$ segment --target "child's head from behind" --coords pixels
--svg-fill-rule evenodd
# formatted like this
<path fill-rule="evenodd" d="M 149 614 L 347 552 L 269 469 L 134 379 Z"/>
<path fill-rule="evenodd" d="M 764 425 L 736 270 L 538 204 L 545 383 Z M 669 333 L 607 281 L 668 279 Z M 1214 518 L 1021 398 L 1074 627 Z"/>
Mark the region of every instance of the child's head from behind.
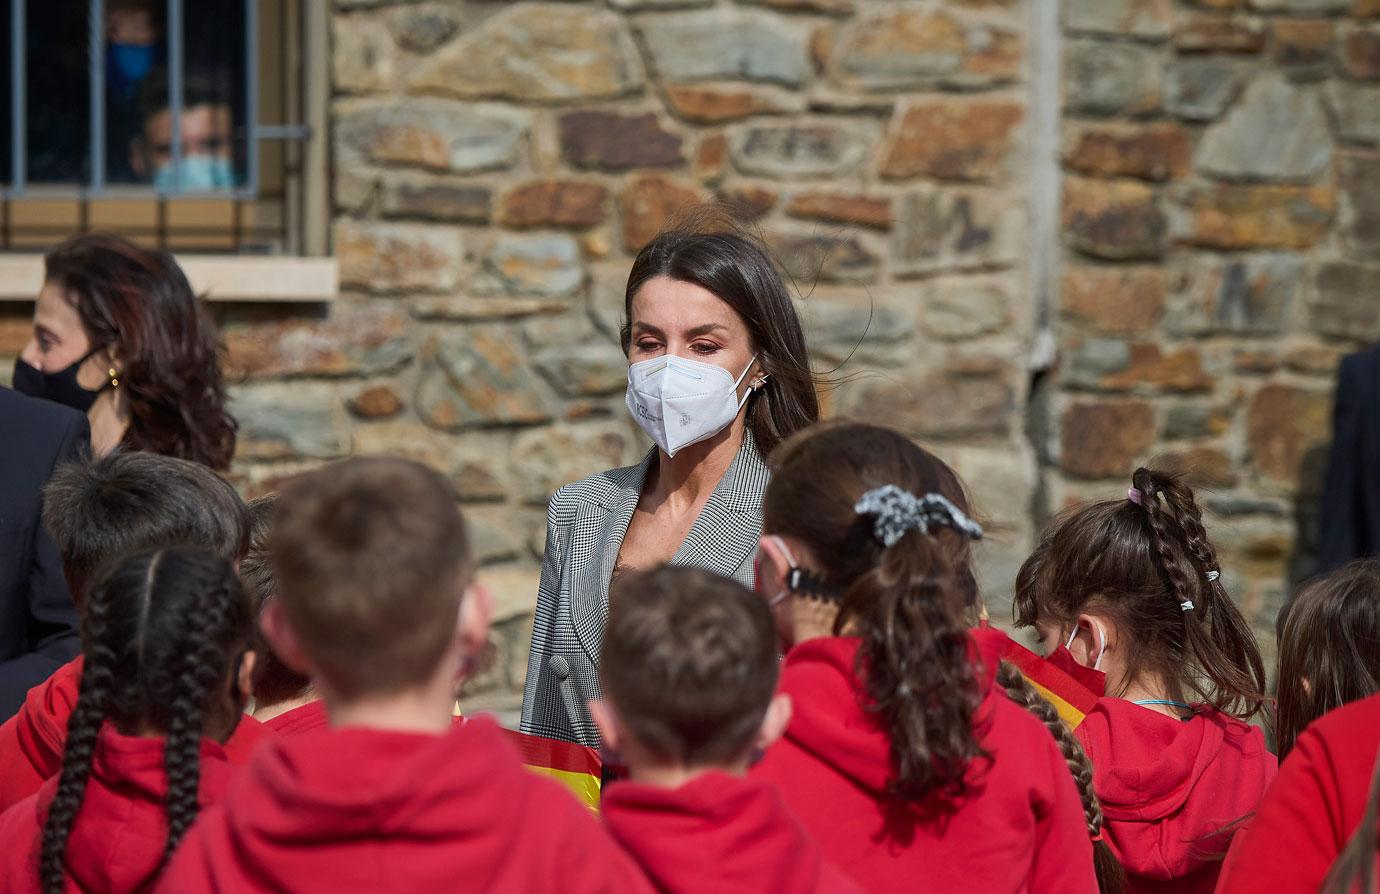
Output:
<path fill-rule="evenodd" d="M 79 605 L 93 576 L 106 562 L 135 551 L 179 544 L 202 547 L 234 563 L 244 557 L 249 545 L 249 523 L 243 500 L 229 483 L 207 467 L 185 460 L 149 453 L 116 451 L 104 457 L 60 465 L 44 489 L 44 522 L 61 556 L 69 589 Z"/>
<path fill-rule="evenodd" d="M 605 703 L 591 705 L 605 742 L 621 751 L 636 776 L 653 768 L 743 770 L 751 754 L 779 736 L 790 716 L 787 696 L 774 697 L 778 667 L 772 619 L 764 603 L 739 583 L 700 569 L 667 566 L 622 577 L 612 587 L 599 671 Z"/>
<path fill-rule="evenodd" d="M 1217 708 L 1245 717 L 1259 710 L 1264 689 L 1263 664 L 1252 631 L 1222 585 L 1217 555 L 1207 536 L 1192 490 L 1175 476 L 1143 468 L 1135 471 L 1128 497 L 1076 507 L 1056 520 L 1018 576 L 1014 607 L 1017 626 L 1035 626 L 1047 652 L 1067 643 L 1074 660 L 1106 672 L 1108 695 L 1120 695 L 1136 684 L 1195 693 Z"/>
<path fill-rule="evenodd" d="M 270 494 L 251 501 L 247 508 L 250 524 L 250 544 L 239 570 L 256 617 L 260 616 L 265 608 L 278 599 L 279 591 L 271 560 L 270 545 L 278 508 L 277 495 Z M 277 657 L 265 642 L 261 642 L 254 674 L 254 695 L 257 715 L 260 708 L 292 701 L 310 693 L 311 679 L 290 667 Z"/>
<path fill-rule="evenodd" d="M 230 562 L 204 549 L 181 546 L 132 553 L 109 565 L 91 587 L 82 624 L 84 664 L 77 704 L 69 721 L 62 773 L 45 826 L 41 867 L 47 888 L 61 878 L 66 842 L 84 792 L 99 731 L 108 720 L 121 734 L 165 736 L 169 854 L 196 814 L 202 736 L 224 741 L 233 731 L 249 694 L 252 657 L 253 622 L 248 600 Z"/>
<path fill-rule="evenodd" d="M 1279 757 L 1283 760 L 1304 728 L 1320 716 L 1343 705 L 1380 692 L 1380 559 L 1359 560 L 1324 576 L 1311 580 L 1295 593 L 1279 619 L 1277 744 Z"/>
<path fill-rule="evenodd" d="M 445 668 L 453 679 L 462 658 L 480 649 L 487 638 L 487 605 L 483 599 L 461 599 L 473 581 L 474 567 L 464 521 L 450 483 L 440 474 L 414 461 L 370 456 L 340 461 L 303 476 L 283 490 L 271 542 L 272 565 L 281 596 L 265 610 L 264 622 L 277 654 L 298 672 L 310 671 L 319 684 L 343 700 L 395 694 L 433 681 L 452 657 L 456 666 Z"/>
<path fill-rule="evenodd" d="M 807 636 L 854 635 L 859 639 L 857 668 L 869 702 L 890 735 L 895 794 L 917 800 L 937 789 L 962 790 L 968 762 L 982 753 L 971 724 L 981 697 L 966 630 L 979 597 L 971 565 L 971 543 L 982 531 L 971 519 L 962 483 L 946 464 L 898 432 L 871 424 L 824 424 L 793 436 L 771 455 L 772 477 L 764 498 L 760 587 L 792 618 L 792 642 Z"/>

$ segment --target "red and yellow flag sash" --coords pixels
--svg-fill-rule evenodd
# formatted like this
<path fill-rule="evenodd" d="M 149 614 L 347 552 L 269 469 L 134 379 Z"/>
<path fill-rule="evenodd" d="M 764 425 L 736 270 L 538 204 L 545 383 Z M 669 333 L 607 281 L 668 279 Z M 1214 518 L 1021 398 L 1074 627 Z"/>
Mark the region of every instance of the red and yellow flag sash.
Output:
<path fill-rule="evenodd" d="M 596 750 L 569 742 L 508 730 L 510 741 L 517 749 L 523 763 L 529 771 L 554 779 L 572 793 L 579 801 L 592 810 L 598 811 L 602 776 L 602 763 Z"/>
<path fill-rule="evenodd" d="M 1039 694 L 1056 707 L 1061 717 L 1071 729 L 1077 728 L 1098 699 L 1096 694 L 1064 671 L 1008 637 L 1001 658 L 1015 665 L 1026 679 Z"/>

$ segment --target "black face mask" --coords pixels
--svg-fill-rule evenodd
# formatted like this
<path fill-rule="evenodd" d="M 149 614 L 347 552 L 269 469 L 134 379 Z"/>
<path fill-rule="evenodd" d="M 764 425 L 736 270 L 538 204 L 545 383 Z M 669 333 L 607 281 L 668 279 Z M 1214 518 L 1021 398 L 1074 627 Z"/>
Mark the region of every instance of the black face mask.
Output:
<path fill-rule="evenodd" d="M 15 390 L 32 397 L 49 400 L 65 405 L 84 413 L 88 411 L 98 396 L 114 383 L 108 382 L 97 390 L 88 390 L 78 385 L 77 374 L 80 366 L 102 348 L 96 348 L 67 367 L 57 372 L 46 373 L 20 359 L 16 359 L 13 377 L 13 386 Z"/>

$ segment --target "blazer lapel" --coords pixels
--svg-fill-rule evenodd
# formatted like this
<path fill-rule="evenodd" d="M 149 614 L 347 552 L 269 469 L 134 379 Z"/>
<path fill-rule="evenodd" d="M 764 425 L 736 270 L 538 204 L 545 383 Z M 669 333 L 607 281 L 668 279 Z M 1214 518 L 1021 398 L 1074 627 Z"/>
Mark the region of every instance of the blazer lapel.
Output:
<path fill-rule="evenodd" d="M 762 499 L 769 475 L 750 431 L 745 433 L 743 444 L 733 462 L 713 492 L 672 560 L 672 564 L 708 568 L 730 576 L 756 552 L 761 530 Z"/>
<path fill-rule="evenodd" d="M 623 540 L 636 509 L 649 466 L 657 455 L 654 447 L 640 463 L 625 470 L 623 475 L 614 481 L 606 502 L 582 504 L 577 511 L 572 540 L 572 568 L 569 594 L 573 625 L 582 645 L 596 665 L 607 614 L 609 584 Z"/>

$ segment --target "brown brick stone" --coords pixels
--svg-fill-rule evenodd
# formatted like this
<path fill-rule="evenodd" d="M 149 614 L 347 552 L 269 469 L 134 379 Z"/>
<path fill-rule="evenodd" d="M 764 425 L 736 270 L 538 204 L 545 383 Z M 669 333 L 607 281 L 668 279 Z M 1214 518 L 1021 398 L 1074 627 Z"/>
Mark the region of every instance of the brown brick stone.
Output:
<path fill-rule="evenodd" d="M 1366 80 L 1380 80 L 1380 30 L 1370 29 L 1355 29 L 1346 34 L 1343 39 L 1343 67 L 1351 77 Z"/>
<path fill-rule="evenodd" d="M 1178 242 L 1223 249 L 1238 249 L 1271 247 L 1306 248 L 1314 246 L 1326 233 L 1336 210 L 1336 189 L 1328 184 L 1312 186 L 1211 184 L 1194 184 L 1170 188 L 1170 230 Z"/>
<path fill-rule="evenodd" d="M 764 113 L 794 111 L 793 105 L 764 92 L 736 87 L 684 84 L 666 86 L 665 93 L 668 105 L 672 112 L 681 118 L 697 124 L 717 124 L 741 119 Z"/>
<path fill-rule="evenodd" d="M 752 221 L 763 217 L 774 208 L 778 199 L 778 192 L 769 188 L 750 185 L 740 185 L 723 190 L 719 195 L 720 200 L 732 208 L 734 214 L 744 220 Z"/>
<path fill-rule="evenodd" d="M 1333 261 L 1321 264 L 1316 277 L 1317 298 L 1310 308 L 1310 326 L 1320 334 L 1368 342 L 1380 341 L 1380 266 Z"/>
<path fill-rule="evenodd" d="M 1331 55 L 1335 34 L 1335 27 L 1331 21 L 1323 19 L 1291 19 L 1283 18 L 1272 21 L 1273 51 L 1280 64 L 1290 66 L 1320 65 L 1326 63 Z"/>
<path fill-rule="evenodd" d="M 853 224 L 883 229 L 889 228 L 892 222 L 891 201 L 884 197 L 871 197 L 863 195 L 817 192 L 804 192 L 793 197 L 787 208 L 787 213 L 795 217 L 817 220 L 833 223 Z"/>
<path fill-rule="evenodd" d="M 862 14 L 836 49 L 831 77 L 844 88 L 892 90 L 939 84 L 970 88 L 1018 78 L 1022 59 L 1022 41 L 1016 32 L 990 27 L 974 29 L 947 12 L 906 7 L 882 8 Z"/>
<path fill-rule="evenodd" d="M 1150 404 L 1143 401 L 1100 401 L 1073 404 L 1066 409 L 1061 420 L 1061 468 L 1071 477 L 1092 479 L 1129 477 L 1135 463 L 1152 445 L 1155 433 L 1154 413 Z"/>
<path fill-rule="evenodd" d="M 868 380 L 848 392 L 842 411 L 848 415 L 887 420 L 887 424 L 913 437 L 938 439 L 969 438 L 981 435 L 1007 434 L 1013 421 L 1014 395 L 1008 382 L 999 377 L 956 376 L 908 377 Z"/>
<path fill-rule="evenodd" d="M 1221 447 L 1196 446 L 1184 450 L 1167 453 L 1156 457 L 1156 464 L 1184 476 L 1186 483 L 1193 487 L 1231 487 L 1237 484 L 1238 476 L 1231 458 Z"/>
<path fill-rule="evenodd" d="M 356 286 L 383 293 L 406 291 L 447 291 L 458 285 L 462 251 L 460 235 L 454 228 L 413 224 L 391 223 L 386 224 L 355 220 L 341 220 L 335 226 L 334 243 L 342 284 Z"/>
<path fill-rule="evenodd" d="M 1062 283 L 1061 308 L 1066 318 L 1086 325 L 1098 331 L 1114 334 L 1138 333 L 1151 329 L 1159 322 L 1165 307 L 1165 275 L 1159 267 L 1104 267 L 1070 266 L 1065 269 Z"/>
<path fill-rule="evenodd" d="M 1183 52 L 1202 52 L 1255 54 L 1261 51 L 1267 42 L 1264 26 L 1257 20 L 1229 16 L 1205 14 L 1192 14 L 1182 19 L 1175 31 L 1174 40 L 1176 48 Z"/>
<path fill-rule="evenodd" d="M 1118 260 L 1159 257 L 1162 252 L 1165 221 L 1157 205 L 1155 191 L 1142 183 L 1129 180 L 1099 180 L 1067 176 L 1064 185 L 1063 224 L 1070 242 L 1076 249 L 1095 257 Z"/>
<path fill-rule="evenodd" d="M 404 407 L 404 401 L 390 385 L 377 385 L 365 389 L 349 399 L 348 406 L 352 413 L 363 419 L 386 419 L 398 415 Z"/>
<path fill-rule="evenodd" d="M 1304 458 L 1308 451 L 1326 442 L 1330 433 L 1330 416 L 1331 400 L 1326 392 L 1302 389 L 1283 384 L 1271 384 L 1260 389 L 1251 401 L 1247 418 L 1247 436 L 1251 462 L 1263 475 L 1279 481 L 1292 482 L 1297 480 Z"/>
<path fill-rule="evenodd" d="M 1022 104 L 1004 100 L 975 99 L 962 101 L 943 101 L 929 100 L 909 105 L 895 123 L 883 148 L 879 172 L 886 179 L 903 179 L 923 176 L 943 180 L 968 181 L 991 181 L 999 179 L 1025 114 Z"/>
<path fill-rule="evenodd" d="M 407 336 L 407 317 L 388 307 L 342 307 L 329 318 L 317 321 L 291 319 L 226 326 L 223 331 L 226 344 L 226 371 L 231 377 L 257 379 L 296 376 L 331 376 L 378 373 L 398 367 L 410 359 L 413 354 Z"/>
<path fill-rule="evenodd" d="M 704 183 L 717 183 L 728 173 L 729 155 L 729 144 L 724 134 L 716 132 L 704 135 L 696 145 L 692 165 L 693 172 L 697 180 Z"/>
<path fill-rule="evenodd" d="M 622 192 L 619 198 L 619 205 L 622 218 L 624 246 L 630 252 L 637 252 L 682 211 L 705 200 L 704 194 L 693 186 L 659 175 L 648 175 L 634 179 Z"/>
<path fill-rule="evenodd" d="M 1181 178 L 1190 171 L 1192 159 L 1192 142 L 1186 128 L 1170 121 L 1146 125 L 1093 125 L 1076 130 L 1065 143 L 1064 163 L 1067 168 L 1081 173 L 1104 176 L 1128 176 L 1155 181 Z"/>
<path fill-rule="evenodd" d="M 1233 356 L 1233 367 L 1237 372 L 1247 374 L 1268 374 L 1277 371 L 1280 365 L 1279 357 L 1275 352 L 1268 350 L 1248 350 L 1244 351 L 1237 351 Z"/>
<path fill-rule="evenodd" d="M 654 113 L 632 114 L 588 110 L 566 113 L 559 118 L 559 127 L 562 156 L 573 168 L 616 172 L 649 167 L 674 167 L 683 163 L 682 137 L 664 129 Z"/>
<path fill-rule="evenodd" d="M 1163 391 L 1185 393 L 1203 392 L 1211 389 L 1212 381 L 1203 368 L 1200 352 L 1193 346 L 1165 352 L 1155 343 L 1142 342 L 1129 345 L 1127 363 L 1123 369 L 1102 375 L 1098 383 L 1102 389 L 1113 391 L 1127 391 L 1145 387 Z"/>
<path fill-rule="evenodd" d="M 598 224 L 605 219 L 608 190 L 600 184 L 553 180 L 541 180 L 524 184 L 509 192 L 503 197 L 498 221 L 505 226 L 517 228 L 550 226 L 583 228 Z"/>
<path fill-rule="evenodd" d="M 1380 17 L 1380 0 L 1354 0 L 1351 15 L 1358 18 L 1365 17 Z"/>
<path fill-rule="evenodd" d="M 1285 365 L 1292 371 L 1309 375 L 1333 376 L 1337 371 L 1343 351 L 1335 347 L 1322 345 L 1301 345 L 1291 349 L 1285 358 Z"/>

